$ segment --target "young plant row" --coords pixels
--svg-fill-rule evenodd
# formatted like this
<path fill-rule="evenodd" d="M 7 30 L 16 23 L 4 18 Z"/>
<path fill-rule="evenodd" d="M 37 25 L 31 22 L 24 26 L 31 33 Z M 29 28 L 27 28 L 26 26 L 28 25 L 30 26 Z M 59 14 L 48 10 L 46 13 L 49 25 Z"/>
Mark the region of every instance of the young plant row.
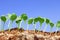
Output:
<path fill-rule="evenodd" d="M 17 16 L 16 14 L 9 14 L 6 16 L 7 15 L 0 16 L 0 21 L 2 21 L 4 23 L 3 26 L 1 26 L 2 31 L 4 31 L 4 25 L 8 19 L 9 21 L 10 19 L 9 25 L 8 23 L 9 32 L 12 26 L 12 23 L 15 21 L 17 25 L 18 31 L 20 29 L 22 22 L 23 21 L 29 25 L 32 24 L 34 25 L 34 31 L 36 28 L 36 23 L 39 22 L 40 23 L 39 30 L 41 29 L 43 23 L 45 22 L 46 24 L 46 26 L 45 26 L 43 31 L 45 31 L 48 26 L 49 25 L 50 25 L 50 29 L 52 32 L 52 29 L 55 25 L 57 29 L 56 31 L 58 31 L 58 28 L 60 28 L 60 21 L 56 21 L 58 22 L 55 24 L 52 22 L 50 22 L 52 21 L 47 18 L 43 18 L 39 16 L 40 17 L 33 18 L 29 18 L 28 20 L 28 16 L 25 14 L 21 14 L 21 16 Z M 27 28 L 28 31 L 28 27 L 30 26 L 25 27 Z"/>

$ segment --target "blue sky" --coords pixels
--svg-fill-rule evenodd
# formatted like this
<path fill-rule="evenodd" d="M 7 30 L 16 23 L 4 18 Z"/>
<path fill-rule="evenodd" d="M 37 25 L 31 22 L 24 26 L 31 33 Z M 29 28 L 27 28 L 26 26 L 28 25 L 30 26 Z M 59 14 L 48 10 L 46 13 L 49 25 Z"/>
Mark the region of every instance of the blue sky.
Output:
<path fill-rule="evenodd" d="M 26 13 L 30 19 L 31 16 L 32 17 L 36 17 L 41 16 L 45 18 L 49 18 L 53 23 L 56 23 L 59 19 L 60 21 L 60 0 L 0 0 L 0 16 L 3 15 L 5 15 L 9 13 L 12 14 L 12 13 L 16 13 L 18 16 L 22 14 L 22 13 Z M 49 31 L 49 27 L 48 27 L 46 31 Z M 57 28 L 53 28 L 53 31 L 57 30 L 55 29 Z M 29 29 L 31 29 L 30 27 Z M 5 26 L 5 28 L 6 28 L 6 27 Z M 43 27 L 42 28 L 43 30 Z"/>

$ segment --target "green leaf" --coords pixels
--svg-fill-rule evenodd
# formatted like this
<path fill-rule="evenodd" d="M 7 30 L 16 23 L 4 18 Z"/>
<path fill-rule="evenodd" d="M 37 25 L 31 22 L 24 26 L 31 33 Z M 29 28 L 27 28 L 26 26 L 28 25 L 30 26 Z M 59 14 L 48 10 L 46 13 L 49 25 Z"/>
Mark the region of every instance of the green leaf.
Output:
<path fill-rule="evenodd" d="M 50 22 L 50 20 L 48 19 L 46 19 L 46 24 L 49 24 Z"/>
<path fill-rule="evenodd" d="M 56 27 L 60 28 L 60 21 L 58 21 L 56 25 Z"/>
<path fill-rule="evenodd" d="M 25 22 L 28 18 L 26 14 L 22 14 L 21 17 Z"/>
<path fill-rule="evenodd" d="M 39 17 L 39 20 L 40 24 L 44 23 L 44 18 Z"/>
<path fill-rule="evenodd" d="M 53 28 L 54 24 L 52 23 L 50 23 L 51 28 Z"/>
<path fill-rule="evenodd" d="M 5 16 L 1 16 L 1 20 L 4 22 L 6 22 L 6 20 L 7 20 Z"/>
<path fill-rule="evenodd" d="M 34 25 L 37 21 L 38 22 L 39 19 L 38 18 L 34 18 Z"/>
<path fill-rule="evenodd" d="M 16 22 L 17 24 L 20 23 L 21 20 L 17 20 Z"/>
<path fill-rule="evenodd" d="M 28 24 L 32 24 L 33 22 L 33 18 L 31 18 L 28 20 Z"/>
<path fill-rule="evenodd" d="M 14 21 L 17 17 L 17 15 L 16 14 L 12 14 L 10 18 L 11 21 Z"/>
<path fill-rule="evenodd" d="M 40 22 L 43 23 L 44 21 L 44 19 L 42 17 Z"/>
<path fill-rule="evenodd" d="M 22 19 L 19 17 L 17 17 L 16 22 L 17 24 L 21 22 Z"/>

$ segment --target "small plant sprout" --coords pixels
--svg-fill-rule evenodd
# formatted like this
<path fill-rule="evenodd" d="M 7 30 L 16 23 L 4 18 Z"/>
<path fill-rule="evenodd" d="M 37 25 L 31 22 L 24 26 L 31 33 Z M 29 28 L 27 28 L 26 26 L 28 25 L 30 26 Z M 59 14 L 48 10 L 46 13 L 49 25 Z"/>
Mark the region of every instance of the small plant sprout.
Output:
<path fill-rule="evenodd" d="M 21 19 L 20 17 L 17 17 L 16 22 L 18 29 L 19 30 L 20 29 L 20 25 Z"/>
<path fill-rule="evenodd" d="M 47 27 L 50 22 L 50 20 L 46 18 L 45 20 L 46 24 L 46 26 L 45 26 L 43 31 L 45 31 Z"/>
<path fill-rule="evenodd" d="M 34 22 L 33 20 L 34 24 L 34 28 L 35 26 L 34 31 L 36 28 L 36 23 L 37 23 L 39 19 L 38 18 L 34 18 Z"/>
<path fill-rule="evenodd" d="M 27 15 L 23 13 L 21 16 L 21 18 L 23 21 L 24 19 L 25 25 L 28 18 Z M 22 24 L 22 21 L 21 22 Z"/>
<path fill-rule="evenodd" d="M 28 25 L 32 24 L 33 22 L 33 18 L 30 18 L 28 21 Z M 27 29 L 28 31 L 28 26 Z"/>
<path fill-rule="evenodd" d="M 1 19 L 3 22 L 2 33 L 4 30 L 4 25 L 6 21 L 6 17 L 5 16 L 1 16 Z"/>
<path fill-rule="evenodd" d="M 10 18 L 9 30 L 9 32 L 11 28 L 10 27 L 11 26 L 12 26 L 13 21 L 16 20 L 17 16 L 16 14 L 12 14 L 10 17 Z"/>
<path fill-rule="evenodd" d="M 40 28 L 41 30 L 42 25 L 44 22 L 44 18 L 38 17 L 40 25 L 39 29 Z"/>
<path fill-rule="evenodd" d="M 54 23 L 51 22 L 50 24 L 51 30 L 50 28 L 50 32 L 52 32 L 52 28 L 54 27 Z"/>
<path fill-rule="evenodd" d="M 56 33 L 58 30 L 59 27 L 60 29 L 60 21 L 57 21 L 56 27 L 57 27 Z"/>

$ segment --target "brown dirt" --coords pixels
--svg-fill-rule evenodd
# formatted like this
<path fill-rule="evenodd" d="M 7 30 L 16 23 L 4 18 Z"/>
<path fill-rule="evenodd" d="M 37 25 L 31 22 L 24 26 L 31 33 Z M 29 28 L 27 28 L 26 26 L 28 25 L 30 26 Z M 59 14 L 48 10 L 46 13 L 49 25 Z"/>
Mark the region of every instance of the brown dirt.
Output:
<path fill-rule="evenodd" d="M 0 32 L 0 40 L 60 40 L 60 31 L 49 33 L 51 32 L 46 32 L 35 30 L 36 31 L 32 30 L 25 30 L 23 29 L 17 30 L 17 28 L 13 28 L 13 30 L 12 28 L 10 32 L 7 30 L 3 31 L 5 32 Z"/>

